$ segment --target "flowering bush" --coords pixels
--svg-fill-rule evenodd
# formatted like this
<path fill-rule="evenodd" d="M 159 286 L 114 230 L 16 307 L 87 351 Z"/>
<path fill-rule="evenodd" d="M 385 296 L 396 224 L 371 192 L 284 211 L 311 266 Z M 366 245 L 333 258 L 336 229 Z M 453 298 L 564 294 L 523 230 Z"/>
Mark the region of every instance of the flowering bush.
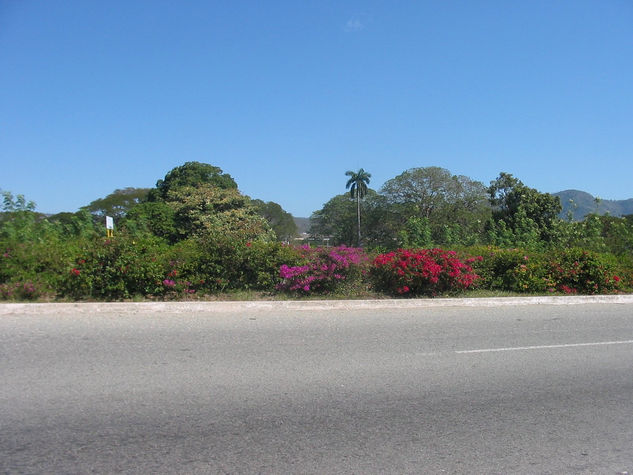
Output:
<path fill-rule="evenodd" d="M 568 294 L 601 294 L 618 292 L 622 286 L 622 280 L 615 272 L 615 262 L 607 255 L 603 255 L 577 248 L 573 248 L 553 252 L 551 256 L 550 268 L 551 274 L 551 286 L 547 289 L 551 292 L 556 291 Z"/>
<path fill-rule="evenodd" d="M 501 290 L 517 292 L 543 292 L 552 285 L 547 263 L 542 253 L 529 252 L 523 249 L 503 249 L 492 246 L 469 248 L 469 253 L 483 256 L 481 260 L 473 262 L 473 268 L 480 277 L 477 287 L 495 290 Z"/>
<path fill-rule="evenodd" d="M 12 295 L 22 294 L 21 300 L 34 299 L 44 295 L 50 296 L 54 294 L 65 271 L 70 257 L 73 253 L 72 247 L 55 240 L 45 242 L 21 243 L 15 242 L 4 244 L 0 243 L 0 284 L 8 284 L 4 289 Z M 35 292 L 16 291 L 16 286 L 26 285 L 28 290 L 32 284 L 36 288 Z M 36 293 L 38 297 L 34 297 Z"/>
<path fill-rule="evenodd" d="M 112 239 L 96 238 L 84 242 L 77 251 L 78 255 L 65 274 L 59 290 L 61 295 L 74 298 L 119 299 L 129 298 L 135 295 L 145 296 L 161 294 L 166 291 L 162 283 L 166 276 L 164 259 L 167 253 L 167 245 L 158 238 L 135 238 L 120 234 Z"/>
<path fill-rule="evenodd" d="M 36 300 L 41 296 L 43 292 L 39 284 L 31 282 L 13 282 L 15 283 L 0 284 L 0 300 L 16 300 L 20 301 L 27 300 Z"/>
<path fill-rule="evenodd" d="M 484 259 L 474 263 L 475 270 L 482 278 L 479 283 L 480 287 L 496 290 L 533 293 L 593 294 L 602 293 L 611 293 L 624 289 L 623 280 L 618 274 L 618 262 L 611 256 L 575 248 L 542 252 L 529 252 L 523 249 L 501 249 L 494 247 L 479 248 L 470 248 L 470 252 L 480 252 Z"/>
<path fill-rule="evenodd" d="M 304 262 L 300 265 L 290 266 L 286 264 L 280 265 L 279 274 L 282 280 L 277 286 L 278 290 L 303 294 L 329 292 L 334 291 L 344 283 L 353 283 L 360 280 L 365 270 L 365 265 L 369 259 L 362 249 L 343 246 L 332 248 L 311 248 L 306 245 L 298 249 Z"/>
<path fill-rule="evenodd" d="M 468 259 L 464 261 L 460 260 L 455 252 L 438 249 L 399 249 L 388 253 L 381 254 L 375 258 L 370 272 L 372 283 L 377 290 L 387 292 L 391 294 L 424 295 L 434 296 L 441 293 L 470 288 L 479 278 L 470 265 L 481 257 Z"/>
<path fill-rule="evenodd" d="M 233 290 L 251 290 L 274 291 L 276 284 L 280 282 L 279 267 L 284 263 L 295 265 L 302 261 L 302 257 L 294 247 L 284 245 L 280 242 L 224 240 L 217 238 L 213 239 L 194 239 L 182 241 L 173 247 L 172 259 L 175 263 L 173 268 L 178 271 L 180 279 L 191 282 L 194 287 L 201 291 L 212 292 L 221 292 Z"/>
<path fill-rule="evenodd" d="M 196 293 L 198 285 L 195 284 L 205 283 L 202 281 L 195 283 L 180 277 L 178 269 L 174 268 L 179 264 L 175 261 L 170 261 L 169 265 L 171 269 L 162 283 L 162 292 L 164 296 L 169 299 L 173 299 L 191 297 Z"/>

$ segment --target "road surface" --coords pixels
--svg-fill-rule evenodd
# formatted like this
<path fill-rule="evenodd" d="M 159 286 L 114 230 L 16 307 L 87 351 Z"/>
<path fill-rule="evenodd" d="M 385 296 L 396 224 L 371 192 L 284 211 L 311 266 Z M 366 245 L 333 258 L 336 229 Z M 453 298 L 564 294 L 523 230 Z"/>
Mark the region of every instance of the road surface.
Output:
<path fill-rule="evenodd" d="M 224 311 L 169 312 L 101 310 L 97 313 L 49 310 L 0 314 L 0 473 L 534 473 L 633 473 L 633 304 L 548 305 L 303 310 L 270 307 Z"/>

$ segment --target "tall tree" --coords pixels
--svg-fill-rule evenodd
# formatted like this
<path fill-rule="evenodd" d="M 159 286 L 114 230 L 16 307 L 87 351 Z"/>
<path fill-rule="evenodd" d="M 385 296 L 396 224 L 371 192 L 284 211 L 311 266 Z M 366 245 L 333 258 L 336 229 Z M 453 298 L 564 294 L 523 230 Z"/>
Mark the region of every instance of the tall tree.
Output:
<path fill-rule="evenodd" d="M 251 201 L 251 203 L 257 213 L 265 219 L 273 230 L 279 241 L 288 241 L 298 234 L 297 227 L 291 214 L 283 210 L 283 208 L 277 203 L 271 201 L 266 202 L 256 199 Z"/>
<path fill-rule="evenodd" d="M 560 220 L 559 215 L 562 208 L 559 197 L 540 192 L 523 184 L 519 179 L 510 174 L 502 172 L 496 180 L 492 181 L 488 189 L 490 203 L 493 209 L 492 214 L 492 225 L 502 225 L 513 233 L 516 245 L 538 244 L 539 242 L 550 243 L 554 238 L 556 226 Z"/>
<path fill-rule="evenodd" d="M 356 199 L 357 209 L 357 228 L 358 246 L 361 246 L 361 221 L 360 200 L 367 194 L 367 186 L 370 182 L 371 174 L 367 172 L 361 167 L 357 172 L 348 171 L 344 174 L 350 177 L 346 184 L 346 189 L 350 189 L 350 196 Z"/>
<path fill-rule="evenodd" d="M 100 221 L 106 216 L 111 216 L 117 221 L 122 218 L 134 207 L 146 199 L 150 189 L 146 188 L 140 188 L 129 187 L 122 189 L 117 189 L 105 197 L 93 201 L 82 208 L 90 213 Z"/>
<path fill-rule="evenodd" d="M 167 200 L 170 191 L 185 187 L 198 187 L 204 185 L 211 185 L 223 189 L 237 189 L 237 184 L 229 174 L 225 173 L 218 167 L 209 164 L 192 161 L 175 168 L 168 172 L 164 179 L 158 180 L 154 189 L 150 190 L 148 197 L 148 201 L 154 201 Z"/>
<path fill-rule="evenodd" d="M 310 218 L 310 228 L 309 233 L 313 236 L 319 239 L 329 239 L 331 244 L 336 245 L 344 244 L 347 245 L 352 245 L 355 239 L 355 231 L 353 226 L 355 219 L 355 210 L 354 202 L 347 193 L 332 197 L 328 202 L 323 205 L 322 209 L 315 211 Z"/>
<path fill-rule="evenodd" d="M 433 240 L 436 244 L 455 244 L 455 232 L 460 235 L 459 241 L 465 244 L 476 240 L 483 229 L 483 224 L 490 218 L 490 206 L 487 200 L 486 188 L 482 183 L 460 175 L 453 175 L 450 171 L 440 167 L 421 167 L 407 170 L 398 176 L 387 181 L 381 189 L 381 193 L 392 206 L 394 213 L 401 215 L 401 224 L 404 229 L 414 223 L 421 223 L 426 221 L 415 221 L 418 219 L 427 220 L 432 232 Z M 414 221 L 408 222 L 413 217 Z"/>

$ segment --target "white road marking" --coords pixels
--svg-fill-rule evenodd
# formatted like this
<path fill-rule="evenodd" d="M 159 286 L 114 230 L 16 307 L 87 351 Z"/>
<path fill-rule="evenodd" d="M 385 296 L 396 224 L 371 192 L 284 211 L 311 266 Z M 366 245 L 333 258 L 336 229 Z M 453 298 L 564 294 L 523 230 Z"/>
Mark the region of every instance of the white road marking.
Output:
<path fill-rule="evenodd" d="M 542 345 L 534 346 L 514 347 L 496 348 L 467 350 L 463 350 L 455 351 L 456 354 L 489 353 L 492 352 L 515 351 L 547 349 L 569 348 L 591 346 L 617 345 L 624 344 L 633 344 L 633 340 L 625 340 L 623 341 L 591 342 L 589 343 L 562 344 L 554 345 Z"/>

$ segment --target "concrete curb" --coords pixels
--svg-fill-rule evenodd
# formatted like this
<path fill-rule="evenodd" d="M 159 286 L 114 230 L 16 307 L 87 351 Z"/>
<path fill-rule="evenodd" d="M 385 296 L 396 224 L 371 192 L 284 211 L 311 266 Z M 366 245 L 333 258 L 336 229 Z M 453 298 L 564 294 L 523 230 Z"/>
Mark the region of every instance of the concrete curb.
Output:
<path fill-rule="evenodd" d="M 12 303 L 0 304 L 0 315 L 37 315 L 63 313 L 89 314 L 106 313 L 127 314 L 156 313 L 180 314 L 241 312 L 250 310 L 261 311 L 279 311 L 283 310 L 298 311 L 348 310 L 412 309 L 450 307 L 493 307 L 539 305 L 621 304 L 633 305 L 633 295 L 611 295 L 607 296 L 549 296 L 527 297 L 473 298 L 404 299 L 364 300 L 324 300 L 302 301 L 243 301 L 201 302 L 127 302 L 67 303 Z"/>

